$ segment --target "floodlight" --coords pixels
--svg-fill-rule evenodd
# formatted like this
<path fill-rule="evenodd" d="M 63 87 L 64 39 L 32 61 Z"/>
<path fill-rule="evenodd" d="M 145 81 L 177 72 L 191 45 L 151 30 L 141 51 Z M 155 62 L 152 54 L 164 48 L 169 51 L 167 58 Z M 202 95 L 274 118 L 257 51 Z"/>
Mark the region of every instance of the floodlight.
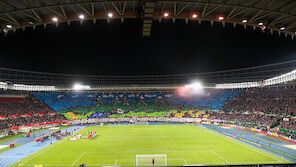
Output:
<path fill-rule="evenodd" d="M 218 19 L 220 21 L 224 20 L 224 16 L 219 16 Z"/>
<path fill-rule="evenodd" d="M 86 85 L 76 84 L 74 84 L 73 89 L 76 90 L 86 90 L 90 89 L 90 86 Z"/>
<path fill-rule="evenodd" d="M 58 20 L 58 18 L 57 17 L 53 17 L 52 20 L 52 21 L 57 22 Z"/>
<path fill-rule="evenodd" d="M 245 19 L 241 21 L 243 22 L 241 23 L 247 23 L 249 21 Z"/>
<path fill-rule="evenodd" d="M 112 18 L 113 17 L 113 13 L 109 12 L 111 13 L 108 13 L 108 17 Z"/>
<path fill-rule="evenodd" d="M 7 28 L 12 28 L 12 25 L 6 25 Z"/>
<path fill-rule="evenodd" d="M 186 85 L 185 84 L 185 88 L 188 88 L 196 90 L 199 89 L 203 88 L 203 87 L 202 83 L 198 81 L 194 81 L 193 83 Z"/>
<path fill-rule="evenodd" d="M 32 24 L 31 25 L 35 23 L 33 21 L 29 21 L 28 24 Z"/>
<path fill-rule="evenodd" d="M 169 15 L 168 11 L 167 13 L 166 11 L 163 15 L 164 17 L 168 17 Z"/>
<path fill-rule="evenodd" d="M 79 17 L 79 19 L 83 20 L 85 17 L 83 14 L 80 14 Z"/>
<path fill-rule="evenodd" d="M 265 23 L 261 22 L 257 24 L 260 26 L 263 26 L 264 24 Z"/>
<path fill-rule="evenodd" d="M 285 30 L 286 28 L 285 27 L 281 27 L 280 30 Z"/>
<path fill-rule="evenodd" d="M 199 16 L 197 14 L 193 14 L 192 17 L 193 18 L 197 18 Z"/>

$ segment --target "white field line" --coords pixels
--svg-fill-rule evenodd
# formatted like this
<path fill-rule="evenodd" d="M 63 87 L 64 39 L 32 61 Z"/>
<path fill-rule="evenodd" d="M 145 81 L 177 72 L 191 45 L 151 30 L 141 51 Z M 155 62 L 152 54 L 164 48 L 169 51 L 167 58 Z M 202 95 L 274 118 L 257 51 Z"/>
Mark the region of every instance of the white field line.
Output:
<path fill-rule="evenodd" d="M 270 163 L 274 163 L 274 161 L 257 161 L 253 162 L 249 161 L 251 162 L 231 162 L 227 165 L 234 164 L 263 164 Z M 226 162 L 212 162 L 210 163 L 196 163 L 196 164 L 194 163 L 186 165 L 183 166 L 202 166 L 209 165 L 218 164 L 222 164 Z"/>
<path fill-rule="evenodd" d="M 154 150 L 158 151 L 161 149 L 136 149 L 136 151 L 156 151 Z"/>
<path fill-rule="evenodd" d="M 267 154 L 254 149 L 255 148 L 250 147 L 250 146 L 243 143 L 241 143 L 235 140 L 221 134 L 213 132 L 211 130 L 207 130 L 216 136 L 223 138 L 225 138 L 227 140 L 242 146 L 256 152 L 268 157 L 273 159 L 277 161 L 278 162 L 283 162 L 283 161 L 271 156 L 272 155 L 269 155 Z"/>
<path fill-rule="evenodd" d="M 215 152 L 216 151 L 211 151 L 211 152 L 222 159 L 228 163 L 231 163 L 229 161 L 222 156 Z"/>
<path fill-rule="evenodd" d="M 183 162 L 184 161 L 186 165 L 188 165 L 187 161 L 183 158 Z"/>
<path fill-rule="evenodd" d="M 228 164 L 254 164 L 263 163 L 261 164 L 268 163 L 274 163 L 274 161 L 257 161 L 251 162 L 251 161 L 249 162 L 231 162 Z M 225 162 L 211 162 L 209 163 L 194 163 L 186 165 L 183 166 L 201 166 L 215 164 L 222 164 Z M 74 166 L 71 164 L 41 164 L 44 166 Z M 87 166 L 114 166 L 114 164 L 87 164 Z M 122 164 L 119 166 L 131 166 L 131 164 Z M 37 164 L 28 164 L 26 165 L 21 165 L 24 166 L 33 166 Z M 185 160 L 183 159 L 169 159 L 172 160 Z M 38 165 L 40 165 L 39 163 Z"/>
<path fill-rule="evenodd" d="M 85 152 L 87 153 L 94 154 L 99 153 L 97 154 L 102 153 L 132 153 L 147 152 L 164 152 L 162 153 L 171 152 L 211 152 L 211 150 L 200 150 L 196 151 L 194 150 L 190 151 L 186 150 L 180 150 L 176 151 L 168 150 L 161 150 L 163 151 L 159 150 L 152 150 L 150 151 L 118 151 L 102 152 Z"/>
<path fill-rule="evenodd" d="M 117 165 L 117 161 L 116 159 L 115 166 L 116 167 Z"/>
<path fill-rule="evenodd" d="M 73 165 L 87 152 L 82 153 L 75 161 L 74 161 L 72 165 Z"/>
<path fill-rule="evenodd" d="M 50 164 L 52 165 L 48 164 L 42 164 L 42 166 L 49 166 L 53 167 L 58 166 L 74 166 L 71 164 Z M 115 165 L 113 164 L 87 164 L 87 166 L 107 166 L 111 167 L 112 165 L 112 167 Z M 27 165 L 21 165 L 24 166 L 30 166 L 31 167 L 37 165 L 41 165 L 39 164 L 31 164 Z"/>
<path fill-rule="evenodd" d="M 46 152 L 59 145 L 66 141 L 65 139 L 64 141 L 62 141 L 58 143 L 46 150 L 42 152 L 41 152 L 38 154 L 29 159 L 24 162 L 23 162 L 19 165 L 21 166 L 25 163 L 40 155 Z"/>
<path fill-rule="evenodd" d="M 42 152 L 40 152 L 40 153 L 25 161 L 20 164 L 19 166 L 25 166 L 23 164 L 27 162 L 40 155 L 55 147 L 61 144 L 66 141 L 68 140 L 64 140 L 66 139 L 64 137 L 63 141 L 58 142 L 53 146 L 46 150 Z M 76 132 L 78 132 L 82 130 L 81 128 L 79 131 Z M 82 128 L 85 129 L 87 128 Z"/>
<path fill-rule="evenodd" d="M 151 137 L 162 137 L 165 135 L 140 135 L 142 136 L 138 135 L 140 136 L 132 135 L 134 136 L 101 136 L 99 137 L 106 138 L 136 138 Z M 204 135 L 198 134 L 196 135 L 184 135 L 180 136 L 174 135 L 168 135 L 164 136 L 167 138 L 169 137 L 176 138 L 182 137 L 186 136 L 184 137 L 195 136 L 209 136 L 211 135 L 202 134 Z"/>

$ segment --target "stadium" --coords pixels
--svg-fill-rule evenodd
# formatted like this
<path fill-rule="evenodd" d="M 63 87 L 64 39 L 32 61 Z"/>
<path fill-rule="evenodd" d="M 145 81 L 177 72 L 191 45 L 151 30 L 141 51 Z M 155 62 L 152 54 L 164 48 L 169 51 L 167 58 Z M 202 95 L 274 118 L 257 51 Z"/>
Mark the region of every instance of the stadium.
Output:
<path fill-rule="evenodd" d="M 286 48 L 291 47 L 291 54 L 295 56 L 296 14 L 296 4 L 294 0 L 249 0 L 245 1 L 227 0 L 188 0 L 166 1 L 136 0 L 91 0 L 87 1 L 49 0 L 26 0 L 18 1 L 0 0 L 0 82 L 0 167 L 27 167 L 146 166 L 296 166 L 296 56 L 284 59 Z M 217 54 L 213 61 L 209 62 L 203 57 L 198 59 L 200 70 L 196 70 L 195 58 L 197 54 Z M 166 43 L 175 53 L 165 49 L 161 43 Z M 203 47 L 208 47 L 212 51 L 194 52 L 198 50 L 207 50 Z M 273 54 L 282 58 L 271 61 Z M 169 27 L 181 26 L 172 32 Z M 191 46 L 197 49 L 191 52 L 187 50 Z M 234 53 L 233 58 L 223 53 Z M 242 37 L 235 42 L 237 34 Z M 199 34 L 193 33 L 196 29 L 200 30 Z M 233 47 L 226 41 L 233 41 Z M 137 59 L 130 54 L 136 53 Z M 187 57 L 187 53 L 195 56 Z M 225 32 L 226 39 L 221 32 Z M 113 30 L 121 32 L 116 34 Z"/>

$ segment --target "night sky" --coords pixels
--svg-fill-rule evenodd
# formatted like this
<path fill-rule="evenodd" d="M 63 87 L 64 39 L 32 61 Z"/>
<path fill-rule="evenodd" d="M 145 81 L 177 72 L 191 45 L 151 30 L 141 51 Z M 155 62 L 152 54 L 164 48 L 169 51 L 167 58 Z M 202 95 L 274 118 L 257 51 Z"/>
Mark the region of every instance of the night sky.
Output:
<path fill-rule="evenodd" d="M 79 22 L 72 22 L 70 27 L 66 23 L 60 24 L 58 28 L 53 25 L 49 25 L 44 29 L 42 25 L 34 30 L 30 28 L 24 31 L 11 32 L 6 35 L 0 34 L 0 66 L 10 68 L 38 71 L 66 73 L 81 74 L 126 75 L 165 74 L 173 74 L 214 71 L 274 63 L 296 59 L 296 41 L 277 34 L 263 33 L 258 29 L 254 31 L 250 26 L 245 30 L 240 24 L 235 28 L 227 23 L 225 29 L 220 23 L 216 23 L 212 27 L 209 22 L 204 22 L 200 25 L 196 22 L 190 22 L 186 25 L 184 20 L 177 20 L 175 24 L 168 20 L 161 23 L 154 22 L 152 28 L 151 37 L 141 37 L 142 23 L 140 20 L 130 19 L 132 20 L 125 20 L 123 24 L 118 20 L 111 20 L 110 24 L 105 21 L 99 21 L 95 24 L 91 21 L 86 21 L 81 26 Z"/>

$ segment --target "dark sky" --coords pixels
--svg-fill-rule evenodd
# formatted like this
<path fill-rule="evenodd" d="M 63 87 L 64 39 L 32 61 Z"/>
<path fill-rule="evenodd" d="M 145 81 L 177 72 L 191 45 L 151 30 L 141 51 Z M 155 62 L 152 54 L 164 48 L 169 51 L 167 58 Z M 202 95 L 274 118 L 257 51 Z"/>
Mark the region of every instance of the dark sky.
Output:
<path fill-rule="evenodd" d="M 196 22 L 187 24 L 183 21 L 176 21 L 175 24 L 168 20 L 162 23 L 154 22 L 152 28 L 151 37 L 145 38 L 141 36 L 142 21 L 133 19 L 131 20 L 125 20 L 123 24 L 118 20 L 112 20 L 109 24 L 105 21 L 99 21 L 94 25 L 91 21 L 85 22 L 81 25 L 77 22 L 72 22 L 70 27 L 65 24 L 61 24 L 58 28 L 53 25 L 48 25 L 46 29 L 41 26 L 33 30 L 31 28 L 24 31 L 19 30 L 15 33 L 11 32 L 5 36 L 0 35 L 0 66 L 10 68 L 40 71 L 65 73 L 86 74 L 127 75 L 156 74 L 174 74 L 213 71 L 245 67 L 279 62 L 296 59 L 296 41 L 277 34 L 263 33 L 258 29 L 255 31 L 249 26 L 246 31 L 242 26 L 237 25 L 236 30 L 231 24 L 226 24 L 225 29 L 222 24 L 216 23 L 212 27 L 209 22 L 204 22 L 200 25 Z"/>

